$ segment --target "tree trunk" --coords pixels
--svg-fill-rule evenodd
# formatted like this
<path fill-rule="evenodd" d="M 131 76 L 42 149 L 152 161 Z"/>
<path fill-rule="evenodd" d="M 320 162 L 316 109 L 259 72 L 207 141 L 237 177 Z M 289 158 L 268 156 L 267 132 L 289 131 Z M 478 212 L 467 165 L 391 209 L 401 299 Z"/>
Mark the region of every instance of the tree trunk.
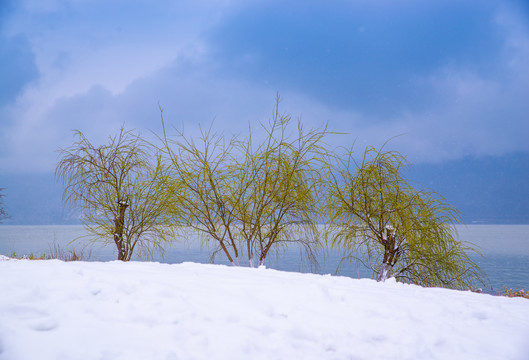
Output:
<path fill-rule="evenodd" d="M 392 268 L 396 261 L 397 250 L 395 247 L 395 238 L 394 229 L 387 224 L 385 228 L 386 232 L 386 236 L 381 236 L 381 241 L 384 245 L 384 253 L 382 265 L 379 271 L 377 281 L 384 281 L 391 276 Z"/>
<path fill-rule="evenodd" d="M 387 263 L 383 263 L 379 270 L 377 281 L 381 281 L 383 282 L 388 278 L 391 276 L 392 267 L 393 266 Z"/>
<path fill-rule="evenodd" d="M 233 266 L 235 266 L 236 265 L 228 250 L 225 245 L 223 241 L 222 240 L 218 240 L 224 253 L 225 253 L 228 258 L 228 259 Z"/>
<path fill-rule="evenodd" d="M 253 259 L 253 255 L 251 249 L 251 242 L 249 237 L 247 237 L 247 247 L 248 259 L 250 267 L 254 268 Z"/>
<path fill-rule="evenodd" d="M 118 199 L 118 208 L 119 212 L 118 216 L 114 220 L 114 241 L 117 247 L 118 253 L 118 260 L 125 261 L 129 261 L 126 251 L 123 236 L 124 225 L 125 219 L 125 214 L 126 210 L 129 205 L 124 201 Z"/>

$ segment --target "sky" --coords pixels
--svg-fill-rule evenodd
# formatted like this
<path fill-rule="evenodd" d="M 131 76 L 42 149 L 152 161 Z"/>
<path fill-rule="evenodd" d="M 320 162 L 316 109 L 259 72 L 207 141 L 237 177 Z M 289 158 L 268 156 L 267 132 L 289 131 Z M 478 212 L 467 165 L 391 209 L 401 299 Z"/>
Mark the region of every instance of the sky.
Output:
<path fill-rule="evenodd" d="M 198 124 L 210 125 L 228 134 L 269 118 L 278 92 L 282 98 L 281 109 L 301 119 L 308 128 L 328 125 L 330 130 L 347 133 L 332 139 L 333 145 L 354 145 L 359 152 L 367 145 L 380 146 L 393 136 L 389 146 L 405 155 L 413 165 L 411 176 L 442 193 L 474 221 L 529 222 L 529 185 L 529 5 L 523 1 L 379 0 L 288 1 L 196 0 L 191 1 L 95 0 L 1 0 L 0 5 L 0 187 L 5 189 L 3 201 L 12 217 L 3 223 L 42 223 L 62 221 L 68 214 L 62 207 L 53 173 L 58 159 L 56 149 L 72 144 L 74 128 L 82 131 L 95 143 L 103 143 L 123 125 L 145 133 L 160 131 L 160 105 L 167 123 L 195 131 Z"/>

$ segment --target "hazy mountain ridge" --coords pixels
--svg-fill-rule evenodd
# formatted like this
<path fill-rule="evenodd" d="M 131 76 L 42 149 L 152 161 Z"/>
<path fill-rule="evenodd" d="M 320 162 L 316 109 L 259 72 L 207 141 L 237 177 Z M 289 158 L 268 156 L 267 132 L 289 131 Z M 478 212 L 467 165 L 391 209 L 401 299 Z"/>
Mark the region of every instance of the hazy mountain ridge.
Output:
<path fill-rule="evenodd" d="M 438 192 L 461 211 L 464 222 L 478 224 L 529 224 L 529 189 L 529 153 L 517 153 L 503 156 L 490 156 L 468 158 L 433 164 L 417 164 L 410 167 L 408 177 L 415 182 L 417 188 L 429 188 Z M 17 225 L 72 224 L 80 224 L 74 213 L 62 205 L 62 185 L 56 182 L 53 173 L 33 174 L 18 174 L 0 175 L 0 187 L 4 188 L 4 205 L 11 218 L 3 220 L 3 224 Z"/>

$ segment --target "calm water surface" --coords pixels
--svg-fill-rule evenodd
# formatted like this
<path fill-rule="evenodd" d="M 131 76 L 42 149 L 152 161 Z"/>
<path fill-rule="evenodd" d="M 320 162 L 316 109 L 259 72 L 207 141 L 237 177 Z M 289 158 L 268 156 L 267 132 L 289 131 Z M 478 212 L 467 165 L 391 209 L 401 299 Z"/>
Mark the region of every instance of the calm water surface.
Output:
<path fill-rule="evenodd" d="M 529 225 L 458 225 L 457 229 L 460 240 L 472 243 L 481 251 L 483 257 L 474 259 L 489 278 L 491 287 L 488 291 L 494 293 L 502 292 L 503 286 L 516 289 L 529 289 Z M 1 225 L 0 230 L 0 254 L 9 255 L 15 254 L 20 255 L 37 255 L 54 253 L 57 247 L 64 252 L 75 248 L 77 252 L 82 250 L 85 257 L 92 261 L 108 261 L 116 259 L 116 251 L 112 244 L 105 246 L 99 243 L 93 244 L 82 236 L 86 235 L 83 226 L 17 226 Z M 164 256 L 156 253 L 153 260 L 168 263 L 178 263 L 189 261 L 204 263 L 209 263 L 209 252 L 197 243 L 177 242 L 166 248 Z M 267 267 L 288 271 L 311 271 L 308 267 L 300 266 L 300 258 L 298 252 L 290 252 L 279 258 L 269 257 Z M 339 255 L 331 253 L 320 259 L 320 273 L 334 273 L 339 261 Z M 338 274 L 353 277 L 370 277 L 369 273 L 364 270 L 353 265 L 346 265 L 341 268 Z M 220 254 L 214 262 L 223 264 L 227 263 Z M 133 260 L 142 260 L 137 257 Z"/>

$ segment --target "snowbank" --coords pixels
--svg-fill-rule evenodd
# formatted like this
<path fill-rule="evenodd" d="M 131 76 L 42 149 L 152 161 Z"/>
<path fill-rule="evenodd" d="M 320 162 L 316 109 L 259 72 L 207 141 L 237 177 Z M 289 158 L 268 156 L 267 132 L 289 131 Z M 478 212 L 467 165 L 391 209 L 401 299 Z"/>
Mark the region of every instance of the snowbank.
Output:
<path fill-rule="evenodd" d="M 268 269 L 252 269 L 190 263 L 174 265 L 141 262 L 121 263 L 9 260 L 0 262 L 0 360 L 37 359 L 168 359 L 405 359 L 529 359 L 529 301 L 525 299 L 497 297 L 487 295 L 406 285 L 393 282 L 379 283 L 366 279 L 358 280 L 342 277 L 282 272 Z"/>

